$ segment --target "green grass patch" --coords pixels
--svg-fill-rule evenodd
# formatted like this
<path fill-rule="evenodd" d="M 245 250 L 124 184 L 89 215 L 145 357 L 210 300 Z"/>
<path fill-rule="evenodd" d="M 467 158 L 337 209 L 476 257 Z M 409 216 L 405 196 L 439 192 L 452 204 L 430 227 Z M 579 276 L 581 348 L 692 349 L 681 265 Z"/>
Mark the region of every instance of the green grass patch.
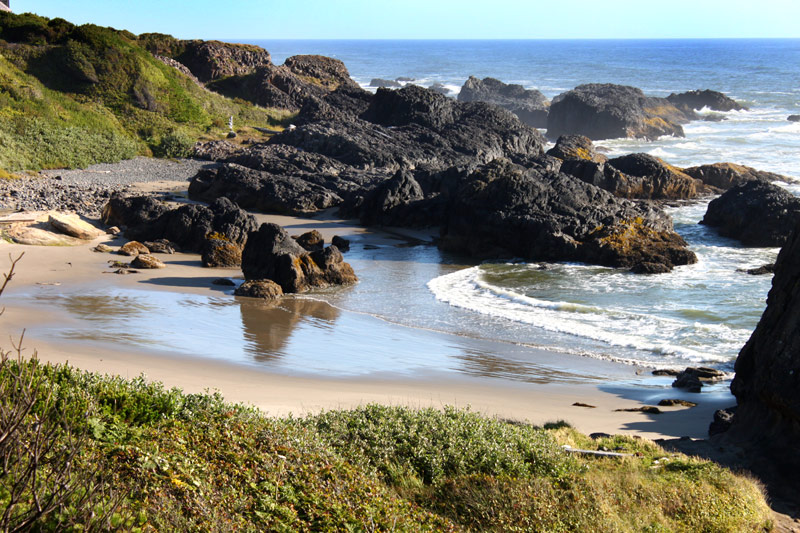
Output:
<path fill-rule="evenodd" d="M 560 423 L 549 429 L 498 420 L 454 408 L 418 410 L 372 405 L 349 411 L 334 411 L 306 418 L 270 418 L 253 409 L 226 403 L 218 394 L 186 394 L 140 378 L 129 380 L 79 371 L 70 367 L 6 361 L 0 369 L 0 391 L 20 390 L 12 378 L 23 370 L 37 385 L 37 401 L 25 421 L 27 428 L 52 418 L 58 420 L 57 444 L 41 467 L 43 474 L 58 470 L 60 451 L 78 441 L 67 483 L 80 487 L 57 510 L 41 518 L 36 527 L 44 530 L 69 529 L 81 524 L 105 529 L 206 531 L 210 530 L 299 531 L 761 531 L 770 527 L 770 514 L 758 485 L 709 462 L 667 453 L 653 443 L 621 437 L 593 441 Z M 638 455 L 623 459 L 577 457 L 561 450 L 562 443 L 588 448 L 615 447 Z M 8 505 L 11 491 L 6 478 L 0 478 L 0 510 Z M 8 392 L 0 398 L 6 412 L 20 398 Z M 32 488 L 15 508 L 17 515 L 32 504 Z"/>
<path fill-rule="evenodd" d="M 240 100 L 232 100 L 207 90 L 179 72 L 156 59 L 147 49 L 167 48 L 174 54 L 180 42 L 169 36 L 150 34 L 141 39 L 130 33 L 89 24 L 77 26 L 61 19 L 48 19 L 34 15 L 0 12 L 0 168 L 8 172 L 59 167 L 82 167 L 99 162 L 113 162 L 139 154 L 172 157 L 184 156 L 197 139 L 222 138 L 228 133 L 227 120 L 232 115 L 237 126 L 276 127 L 284 124 L 292 115 L 284 110 L 265 109 Z"/>

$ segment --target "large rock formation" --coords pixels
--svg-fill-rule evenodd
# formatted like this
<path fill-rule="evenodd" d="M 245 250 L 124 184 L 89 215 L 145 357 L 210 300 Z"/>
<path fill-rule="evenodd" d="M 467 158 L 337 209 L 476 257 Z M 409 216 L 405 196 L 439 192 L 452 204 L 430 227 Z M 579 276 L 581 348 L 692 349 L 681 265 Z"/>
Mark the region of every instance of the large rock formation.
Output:
<path fill-rule="evenodd" d="M 779 174 L 764 171 L 760 171 L 747 166 L 730 163 L 717 163 L 686 168 L 682 171 L 692 177 L 700 180 L 707 185 L 724 191 L 736 186 L 741 185 L 749 181 L 759 181 L 768 182 L 777 181 L 788 182 L 793 181 L 788 178 Z"/>
<path fill-rule="evenodd" d="M 194 40 L 190 41 L 182 41 L 183 50 L 178 56 L 171 58 L 182 64 L 190 70 L 192 74 L 202 82 L 207 82 L 226 77 L 243 75 L 251 72 L 258 67 L 271 65 L 271 58 L 269 52 L 260 47 L 253 45 L 224 43 L 219 41 L 209 41 Z"/>
<path fill-rule="evenodd" d="M 471 75 L 462 87 L 458 97 L 458 102 L 484 102 L 494 104 L 507 109 L 519 117 L 522 122 L 535 128 L 546 128 L 549 103 L 544 95 L 539 90 L 526 90 L 522 85 L 514 84 L 506 84 L 494 78 L 488 77 L 481 80 Z"/>
<path fill-rule="evenodd" d="M 800 223 L 796 223 L 793 231 L 779 254 L 766 309 L 751 337 L 741 351 L 735 363 L 735 377 L 730 388 L 737 399 L 738 405 L 733 424 L 726 437 L 737 441 L 746 448 L 754 469 L 767 476 L 782 478 L 777 482 L 797 504 L 797 480 L 800 475 L 800 455 L 797 450 L 800 439 L 800 334 L 800 231 Z"/>
<path fill-rule="evenodd" d="M 240 75 L 232 76 L 208 84 L 208 88 L 233 98 L 240 98 L 262 106 L 297 111 L 312 98 L 321 97 L 339 88 L 354 90 L 361 90 L 351 78 L 344 64 L 338 60 L 322 56 L 306 55 L 289 57 L 281 67 L 267 63 Z"/>
<path fill-rule="evenodd" d="M 722 236 L 737 239 L 747 246 L 782 246 L 787 240 L 792 230 L 800 218 L 800 199 L 779 186 L 759 181 L 750 181 L 742 185 L 733 188 L 711 202 L 701 223 L 716 228 Z"/>
<path fill-rule="evenodd" d="M 673 231 L 670 219 L 658 208 L 616 198 L 607 192 L 565 174 L 534 168 L 526 169 L 507 161 L 497 160 L 468 175 L 457 191 L 442 231 L 442 247 L 480 257 L 515 256 L 530 260 L 577 261 L 628 268 L 644 263 L 656 263 L 670 267 L 696 262 L 696 256 L 686 248 L 686 242 Z"/>
<path fill-rule="evenodd" d="M 681 109 L 689 111 L 707 108 L 717 111 L 745 110 L 747 108 L 741 105 L 734 100 L 719 92 L 710 90 L 695 90 L 677 94 L 672 92 L 666 99 Z"/>
<path fill-rule="evenodd" d="M 680 124 L 688 121 L 689 117 L 666 99 L 645 96 L 641 90 L 633 87 L 610 84 L 585 84 L 558 96 L 551 103 L 547 124 L 547 137 L 554 138 L 567 134 L 577 134 L 584 135 L 594 140 L 626 137 L 654 139 L 664 135 L 684 136 L 683 130 Z"/>
<path fill-rule="evenodd" d="M 266 223 L 249 236 L 242 255 L 242 270 L 247 280 L 271 280 L 280 285 L 284 293 L 296 293 L 303 292 L 315 287 L 321 288 L 333 285 L 345 285 L 355 283 L 357 279 L 351 266 L 343 261 L 342 255 L 334 245 L 320 250 L 308 252 L 293 239 L 279 225 Z"/>

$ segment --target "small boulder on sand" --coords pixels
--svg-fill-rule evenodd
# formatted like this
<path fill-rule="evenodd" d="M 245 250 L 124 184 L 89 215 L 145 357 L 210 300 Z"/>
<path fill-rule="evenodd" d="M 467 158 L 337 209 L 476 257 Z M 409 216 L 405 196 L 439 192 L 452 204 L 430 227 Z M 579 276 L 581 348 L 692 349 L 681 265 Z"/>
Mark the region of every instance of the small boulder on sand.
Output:
<path fill-rule="evenodd" d="M 53 228 L 58 232 L 83 240 L 90 240 L 105 235 L 105 232 L 80 218 L 77 214 L 70 214 L 54 212 L 48 213 L 48 221 Z"/>

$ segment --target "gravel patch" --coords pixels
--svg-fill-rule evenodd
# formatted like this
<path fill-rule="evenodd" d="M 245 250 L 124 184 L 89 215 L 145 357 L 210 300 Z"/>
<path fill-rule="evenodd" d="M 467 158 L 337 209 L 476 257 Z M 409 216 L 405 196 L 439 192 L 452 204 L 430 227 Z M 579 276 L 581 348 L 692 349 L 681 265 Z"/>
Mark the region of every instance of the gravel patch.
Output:
<path fill-rule="evenodd" d="M 126 193 L 136 184 L 166 181 L 184 181 L 188 182 L 200 169 L 218 164 L 212 162 L 192 159 L 170 160 L 140 157 L 115 163 L 106 163 L 93 165 L 86 169 L 62 169 L 41 171 L 36 176 L 26 177 L 16 180 L 0 180 L 0 210 L 10 211 L 29 210 L 55 210 L 74 211 L 82 215 L 93 218 L 98 218 L 103 207 L 113 193 Z"/>

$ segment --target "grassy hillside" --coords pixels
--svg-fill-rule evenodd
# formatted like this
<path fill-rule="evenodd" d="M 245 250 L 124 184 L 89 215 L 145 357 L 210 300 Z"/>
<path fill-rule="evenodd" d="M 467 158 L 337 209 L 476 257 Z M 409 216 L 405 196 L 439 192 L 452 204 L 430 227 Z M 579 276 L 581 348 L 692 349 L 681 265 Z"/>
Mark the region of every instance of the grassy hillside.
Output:
<path fill-rule="evenodd" d="M 486 418 L 465 410 L 413 410 L 372 405 L 349 411 L 335 411 L 307 418 L 269 418 L 252 409 L 226 403 L 217 395 L 188 395 L 137 379 L 131 381 L 82 372 L 68 367 L 5 361 L 0 368 L 0 412 L 4 430 L 14 424 L 10 414 L 30 396 L 32 408 L 10 438 L 0 441 L 0 455 L 12 474 L 0 477 L 0 512 L 9 509 L 7 523 L 34 516 L 38 530 L 129 529 L 136 531 L 524 531 L 662 532 L 673 531 L 756 532 L 770 529 L 769 511 L 756 484 L 708 462 L 668 453 L 650 442 L 620 437 L 592 441 L 560 423 L 547 429 Z M 592 448 L 621 449 L 634 455 L 622 458 L 576 456 L 562 451 L 561 444 Z M 35 518 L 34 493 L 40 502 L 57 501 L 51 513 Z M 33 482 L 14 485 L 33 464 L 38 475 Z"/>
<path fill-rule="evenodd" d="M 45 168 L 85 166 L 94 162 L 113 161 L 139 154 L 180 157 L 197 138 L 218 138 L 227 133 L 227 120 L 232 114 L 236 125 L 271 127 L 279 124 L 289 116 L 285 111 L 259 108 L 243 101 L 234 101 L 204 89 L 182 74 L 154 58 L 131 33 L 92 25 L 76 26 L 62 19 L 48 19 L 34 15 L 0 12 L 0 169 L 7 171 Z"/>

